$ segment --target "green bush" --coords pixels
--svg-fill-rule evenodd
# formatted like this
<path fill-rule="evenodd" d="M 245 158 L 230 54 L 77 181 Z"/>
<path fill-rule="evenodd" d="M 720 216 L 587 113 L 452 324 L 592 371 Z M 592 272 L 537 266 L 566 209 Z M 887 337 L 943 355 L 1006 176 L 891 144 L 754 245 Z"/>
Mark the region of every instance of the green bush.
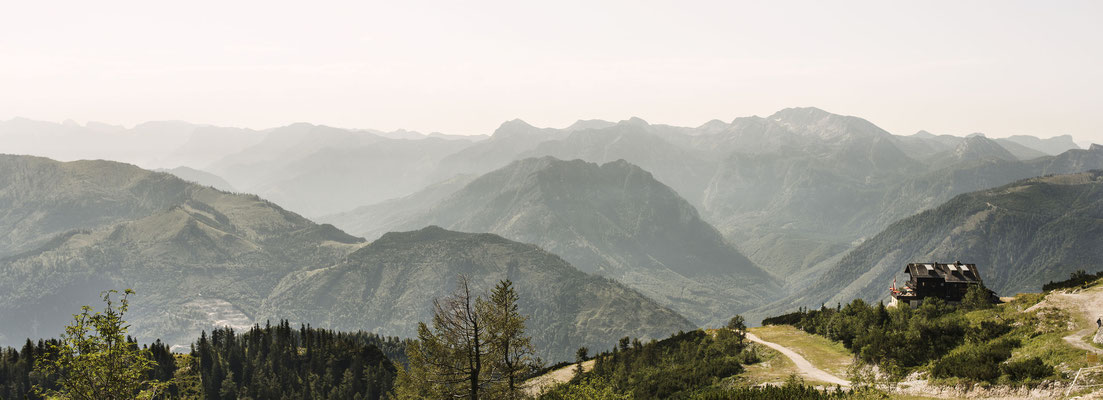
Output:
<path fill-rule="evenodd" d="M 1012 350 L 1020 344 L 1017 340 L 1009 339 L 1004 339 L 985 344 L 969 344 L 965 345 L 937 361 L 932 370 L 932 375 L 937 378 L 957 377 L 977 381 L 986 381 L 991 382 L 1000 377 L 1001 373 L 1000 363 L 1010 358 Z"/>
<path fill-rule="evenodd" d="M 578 399 L 595 400 L 627 400 L 633 398 L 629 395 L 624 393 L 618 393 L 612 384 L 603 378 L 582 378 L 576 382 L 569 384 L 562 384 L 555 387 L 553 389 L 541 396 L 541 399 L 550 400 L 574 400 Z"/>
<path fill-rule="evenodd" d="M 1031 357 L 1008 362 L 1000 366 L 1000 371 L 1012 381 L 1017 382 L 1042 379 L 1054 375 L 1054 367 L 1045 364 L 1040 358 L 1034 357 Z"/>
<path fill-rule="evenodd" d="M 966 341 L 972 343 L 983 343 L 997 338 L 1011 331 L 1011 326 L 1005 322 L 987 321 L 981 321 L 977 326 L 971 326 L 966 329 Z"/>

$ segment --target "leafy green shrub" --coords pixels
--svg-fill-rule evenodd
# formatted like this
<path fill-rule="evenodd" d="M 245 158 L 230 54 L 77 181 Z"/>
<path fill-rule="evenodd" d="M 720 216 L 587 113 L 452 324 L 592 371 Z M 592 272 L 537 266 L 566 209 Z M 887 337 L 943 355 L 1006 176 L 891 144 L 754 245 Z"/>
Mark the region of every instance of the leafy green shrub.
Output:
<path fill-rule="evenodd" d="M 966 328 L 966 341 L 972 343 L 983 343 L 997 338 L 1011 331 L 1011 326 L 1005 322 L 987 321 L 982 321 L 977 325 Z"/>
<path fill-rule="evenodd" d="M 596 400 L 627 400 L 632 398 L 630 395 L 617 392 L 613 385 L 603 378 L 582 378 L 577 382 L 558 385 L 548 392 L 541 396 L 541 399 L 556 400 L 573 400 L 577 399 Z"/>
<path fill-rule="evenodd" d="M 1012 381 L 1017 382 L 1042 379 L 1054 375 L 1054 367 L 1045 364 L 1039 357 L 1030 357 L 1022 359 L 1008 362 L 1000 366 L 1000 371 Z"/>
<path fill-rule="evenodd" d="M 1000 363 L 1010 358 L 1012 350 L 1019 345 L 1019 341 L 1012 339 L 1004 339 L 985 344 L 968 344 L 937 361 L 932 370 L 932 375 L 937 378 L 957 377 L 977 381 L 986 381 L 991 382 L 997 379 L 1001 374 Z"/>

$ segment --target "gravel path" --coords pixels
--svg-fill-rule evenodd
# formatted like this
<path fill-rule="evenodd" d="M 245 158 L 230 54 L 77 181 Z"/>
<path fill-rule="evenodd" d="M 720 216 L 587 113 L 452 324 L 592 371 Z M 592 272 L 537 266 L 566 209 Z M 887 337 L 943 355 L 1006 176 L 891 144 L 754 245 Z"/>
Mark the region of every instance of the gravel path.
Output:
<path fill-rule="evenodd" d="M 1083 337 L 1095 334 L 1098 328 L 1092 326 L 1099 317 L 1103 316 L 1103 289 L 1097 288 L 1093 288 L 1088 290 L 1074 293 L 1059 293 L 1051 294 L 1050 297 L 1058 299 L 1058 304 L 1064 304 L 1071 313 L 1079 313 L 1089 321 L 1088 326 L 1065 337 L 1064 340 L 1074 346 L 1097 354 L 1103 354 L 1103 350 L 1083 341 Z"/>
<path fill-rule="evenodd" d="M 807 378 L 812 380 L 836 384 L 843 386 L 850 386 L 850 382 L 815 367 L 801 355 L 785 347 L 775 343 L 764 341 L 751 333 L 747 333 L 747 338 L 752 341 L 764 345 L 780 352 L 792 360 L 800 372 Z"/>
<path fill-rule="evenodd" d="M 1074 347 L 1098 354 L 1103 354 L 1103 350 L 1083 341 L 1083 337 L 1096 333 L 1095 321 L 1103 315 L 1103 287 L 1096 287 L 1085 290 L 1079 290 L 1068 292 L 1057 292 L 1049 294 L 1044 301 L 1028 309 L 1028 311 L 1045 306 L 1051 306 L 1066 310 L 1074 316 L 1073 321 L 1077 321 L 1076 315 L 1078 314 L 1090 322 L 1081 329 L 1073 332 L 1063 338 L 1067 342 Z"/>
<path fill-rule="evenodd" d="M 524 389 L 529 395 L 536 396 L 546 389 L 557 384 L 566 382 L 574 377 L 577 364 L 572 364 L 556 370 L 554 370 L 543 375 L 530 379 L 524 383 Z M 582 363 L 583 370 L 586 372 L 591 371 L 596 360 L 589 360 Z"/>

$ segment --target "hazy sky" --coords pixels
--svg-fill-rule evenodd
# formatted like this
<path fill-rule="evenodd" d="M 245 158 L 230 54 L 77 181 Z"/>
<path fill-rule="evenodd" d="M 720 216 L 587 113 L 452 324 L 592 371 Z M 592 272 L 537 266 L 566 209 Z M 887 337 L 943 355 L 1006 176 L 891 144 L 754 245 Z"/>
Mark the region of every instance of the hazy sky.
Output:
<path fill-rule="evenodd" d="M 0 120 L 17 116 L 54 121 L 69 119 L 130 125 L 147 120 L 173 120 L 263 128 L 301 121 L 345 127 L 434 131 L 463 134 L 489 133 L 503 121 L 517 117 L 539 126 L 563 127 L 577 119 L 624 119 L 636 115 L 653 123 L 695 126 L 709 120 L 768 114 L 789 106 L 815 106 L 837 113 L 861 116 L 896 134 L 910 134 L 922 128 L 937 133 L 986 132 L 989 136 L 1073 134 L 1079 142 L 1103 142 L 1103 2 L 922 1 L 810 2 L 569 1 L 435 2 L 211 1 L 20 1 L 7 3 L 0 14 Z"/>

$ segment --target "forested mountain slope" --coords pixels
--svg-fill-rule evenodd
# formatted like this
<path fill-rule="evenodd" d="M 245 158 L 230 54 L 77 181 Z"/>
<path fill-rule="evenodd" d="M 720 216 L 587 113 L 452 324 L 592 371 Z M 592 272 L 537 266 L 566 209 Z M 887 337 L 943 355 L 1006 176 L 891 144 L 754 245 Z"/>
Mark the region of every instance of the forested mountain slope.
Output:
<path fill-rule="evenodd" d="M 94 229 L 125 220 L 146 216 L 154 212 L 186 201 L 193 185 L 171 175 L 147 171 L 131 165 L 105 161 L 80 161 L 63 163 L 41 157 L 0 155 L 0 258 L 38 247 L 58 234 L 75 229 Z"/>
<path fill-rule="evenodd" d="M 24 322 L 1 325 L 0 334 L 6 343 L 29 337 L 45 337 L 57 334 L 71 311 L 97 297 L 99 291 L 114 288 L 134 288 L 142 306 L 133 309 L 134 335 L 164 339 L 171 343 L 222 323 L 249 325 L 265 295 L 285 274 L 304 267 L 328 265 L 359 247 L 364 239 L 350 236 L 329 225 L 319 225 L 255 196 L 231 194 L 187 182 L 167 174 L 147 172 L 128 165 L 109 162 L 59 163 L 25 156 L 7 160 L 23 169 L 54 173 L 55 182 L 74 182 L 69 185 L 41 185 L 25 181 L 9 182 L 3 190 L 18 193 L 32 192 L 47 199 L 67 199 L 63 204 L 76 204 L 71 208 L 13 204 L 8 215 L 45 215 L 42 219 L 22 221 L 32 227 L 47 227 L 50 216 L 65 216 L 64 221 L 103 221 L 107 215 L 121 222 L 69 228 L 46 242 L 30 250 L 0 260 L 0 320 Z M 105 193 L 126 195 L 102 199 Z M 97 169 L 78 168 L 94 165 Z"/>
<path fill-rule="evenodd" d="M 476 294 L 488 291 L 500 280 L 511 279 L 519 296 L 520 313 L 530 316 L 527 326 L 540 355 L 549 360 L 568 360 L 579 346 L 607 347 L 623 336 L 660 338 L 681 330 L 693 329 L 694 325 L 673 311 L 614 281 L 581 272 L 562 259 L 535 246 L 511 241 L 496 235 L 454 232 L 431 226 L 417 231 L 389 233 L 332 266 L 290 274 L 284 278 L 262 307 L 261 318 L 280 316 L 343 330 L 363 329 L 388 335 L 413 337 L 419 321 L 431 321 L 432 299 L 448 295 L 454 290 L 458 275 L 466 276 Z"/>

